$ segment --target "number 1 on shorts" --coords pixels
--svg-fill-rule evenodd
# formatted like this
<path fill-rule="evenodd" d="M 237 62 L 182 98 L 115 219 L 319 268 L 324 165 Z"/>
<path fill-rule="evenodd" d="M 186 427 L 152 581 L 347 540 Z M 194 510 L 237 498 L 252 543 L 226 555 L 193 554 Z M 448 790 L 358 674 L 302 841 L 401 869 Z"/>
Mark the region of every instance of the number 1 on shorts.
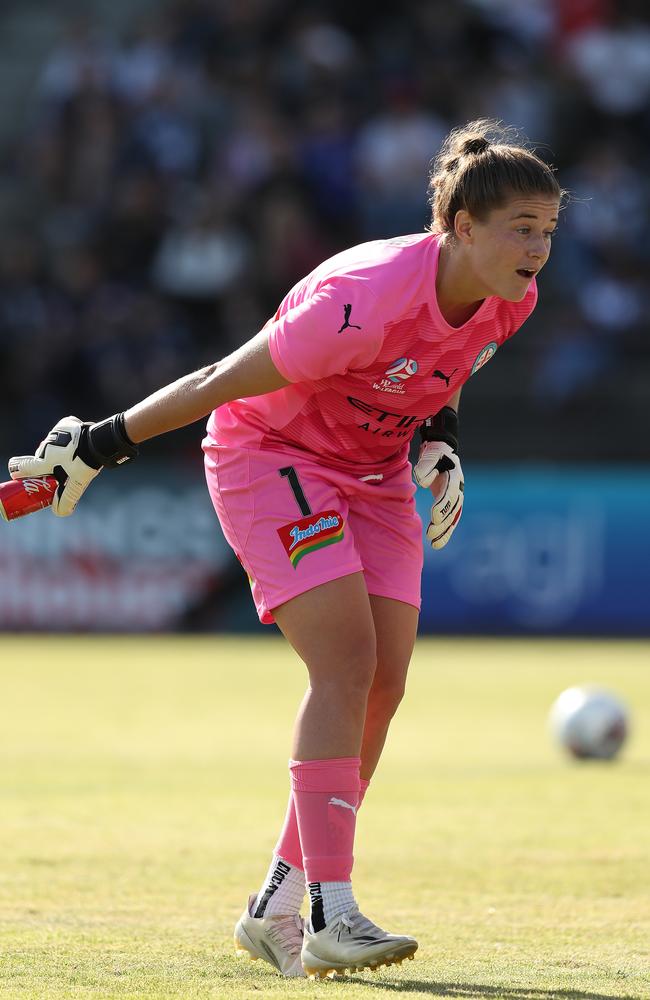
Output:
<path fill-rule="evenodd" d="M 308 516 L 313 514 L 300 483 L 297 472 L 293 466 L 289 466 L 279 470 L 280 476 L 285 477 L 288 481 L 300 511 L 303 516 Z"/>

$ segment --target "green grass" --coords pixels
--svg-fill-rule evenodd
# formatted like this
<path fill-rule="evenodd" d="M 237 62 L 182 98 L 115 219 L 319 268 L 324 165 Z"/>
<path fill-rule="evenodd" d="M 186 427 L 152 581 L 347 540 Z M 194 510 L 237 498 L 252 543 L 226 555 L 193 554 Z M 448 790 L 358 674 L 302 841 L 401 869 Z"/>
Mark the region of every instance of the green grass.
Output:
<path fill-rule="evenodd" d="M 291 997 L 388 998 L 397 995 L 518 1000 L 650 998 L 650 653 L 649 644 L 420 640 L 414 660 L 410 688 L 359 818 L 355 883 L 363 909 L 385 927 L 417 935 L 421 944 L 416 960 L 399 968 L 323 984 L 282 980 L 267 965 L 238 961 L 231 950 L 232 930 L 247 895 L 260 883 L 285 810 L 290 726 L 304 684 L 302 667 L 279 639 L 124 638 L 0 638 L 0 996 L 4 998 L 276 998 Z M 569 763 L 552 746 L 545 731 L 547 709 L 560 689 L 585 680 L 613 686 L 634 708 L 634 733 L 620 762 L 607 765 Z"/>

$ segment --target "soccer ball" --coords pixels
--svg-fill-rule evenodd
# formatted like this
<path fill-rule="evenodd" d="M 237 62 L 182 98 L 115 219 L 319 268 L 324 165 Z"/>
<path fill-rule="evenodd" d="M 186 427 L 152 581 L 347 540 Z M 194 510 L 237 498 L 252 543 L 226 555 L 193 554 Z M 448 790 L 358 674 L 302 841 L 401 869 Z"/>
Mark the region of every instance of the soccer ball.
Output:
<path fill-rule="evenodd" d="M 552 706 L 549 718 L 550 728 L 556 740 L 568 753 L 577 758 L 608 760 L 615 757 L 624 743 L 628 733 L 629 725 L 627 708 L 617 697 L 608 691 L 588 686 L 575 686 L 562 692 Z"/>

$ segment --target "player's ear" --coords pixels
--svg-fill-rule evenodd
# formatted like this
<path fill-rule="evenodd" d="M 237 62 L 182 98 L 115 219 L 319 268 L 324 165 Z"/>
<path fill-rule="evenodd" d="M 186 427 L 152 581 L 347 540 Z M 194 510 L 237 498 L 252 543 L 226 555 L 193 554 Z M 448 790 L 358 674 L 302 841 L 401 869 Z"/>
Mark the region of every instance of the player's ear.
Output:
<path fill-rule="evenodd" d="M 470 245 L 473 241 L 474 231 L 474 221 L 469 212 L 463 209 L 456 212 L 454 220 L 454 230 L 457 241 Z"/>

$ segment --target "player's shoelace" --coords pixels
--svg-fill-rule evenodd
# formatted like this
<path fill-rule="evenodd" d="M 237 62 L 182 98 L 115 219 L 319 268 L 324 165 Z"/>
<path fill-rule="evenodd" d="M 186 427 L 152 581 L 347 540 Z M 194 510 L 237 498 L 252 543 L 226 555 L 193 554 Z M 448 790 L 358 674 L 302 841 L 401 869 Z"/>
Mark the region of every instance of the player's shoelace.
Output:
<path fill-rule="evenodd" d="M 379 938 L 387 936 L 387 933 L 362 914 L 358 907 L 353 907 L 348 912 L 341 915 L 339 919 L 341 924 L 348 928 L 349 932 L 356 935 L 369 936 Z M 333 933 L 339 929 L 334 924 L 329 933 Z"/>
<path fill-rule="evenodd" d="M 276 916 L 269 923 L 267 933 L 269 938 L 293 957 L 300 954 L 303 941 L 303 921 L 299 915 Z"/>

